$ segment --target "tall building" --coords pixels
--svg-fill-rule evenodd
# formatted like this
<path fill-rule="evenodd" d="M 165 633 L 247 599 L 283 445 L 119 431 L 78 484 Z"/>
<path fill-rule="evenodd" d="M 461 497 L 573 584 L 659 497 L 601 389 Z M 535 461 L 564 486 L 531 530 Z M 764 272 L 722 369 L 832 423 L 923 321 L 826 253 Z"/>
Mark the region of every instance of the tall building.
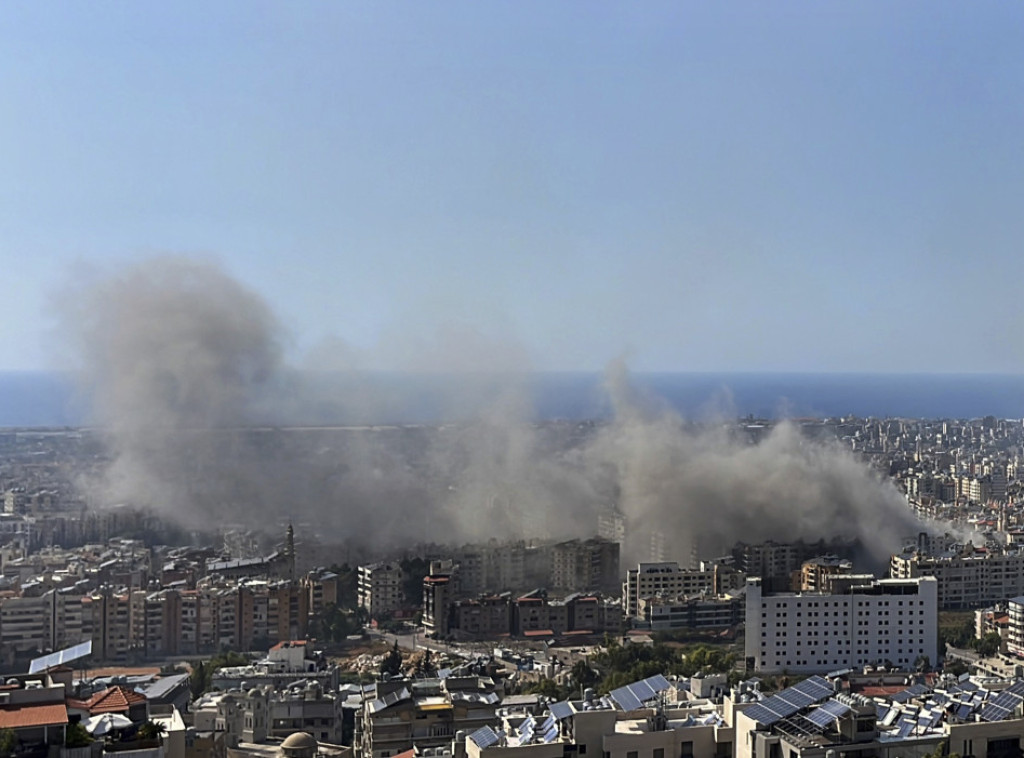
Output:
<path fill-rule="evenodd" d="M 551 549 L 551 561 L 550 584 L 555 590 L 567 592 L 596 591 L 606 594 L 615 594 L 619 584 L 619 543 L 598 537 L 585 540 L 571 540 L 555 544 Z"/>
<path fill-rule="evenodd" d="M 907 669 L 912 669 L 920 657 L 927 657 L 933 664 L 938 657 L 937 640 L 937 583 L 933 577 L 906 580 L 888 579 L 860 583 L 860 577 L 852 577 L 845 587 L 838 577 L 833 577 L 833 593 L 764 593 L 760 578 L 747 579 L 746 596 L 745 654 L 748 664 L 758 671 L 805 673 L 825 672 L 837 669 L 884 663 Z"/>
<path fill-rule="evenodd" d="M 401 607 L 403 599 L 402 589 L 404 573 L 397 562 L 376 562 L 358 568 L 358 605 L 366 610 L 371 619 L 385 618 Z"/>

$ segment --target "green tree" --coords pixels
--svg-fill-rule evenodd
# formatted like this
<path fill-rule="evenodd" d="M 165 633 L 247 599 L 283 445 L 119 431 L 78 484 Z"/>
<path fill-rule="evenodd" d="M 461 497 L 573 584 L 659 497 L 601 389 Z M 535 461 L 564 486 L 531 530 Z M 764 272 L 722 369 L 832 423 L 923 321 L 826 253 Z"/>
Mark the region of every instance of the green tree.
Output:
<path fill-rule="evenodd" d="M 595 686 L 599 683 L 600 677 L 598 673 L 592 668 L 587 661 L 580 659 L 572 667 L 570 674 L 572 680 L 576 688 L 582 689 Z"/>
<path fill-rule="evenodd" d="M 381 676 L 396 676 L 400 674 L 403 658 L 396 639 L 393 647 L 389 653 L 385 655 L 380 665 L 380 672 Z"/>
<path fill-rule="evenodd" d="M 8 757 L 13 755 L 18 744 L 18 739 L 14 730 L 9 728 L 0 729 L 0 756 Z M 81 726 L 79 723 L 73 726 Z M 82 731 L 85 731 L 83 726 Z"/>
<path fill-rule="evenodd" d="M 972 646 L 978 653 L 984 657 L 996 655 L 1000 650 L 1002 641 L 998 632 L 989 632 L 981 639 L 976 639 L 972 641 Z"/>
<path fill-rule="evenodd" d="M 92 743 L 93 739 L 82 723 L 78 722 L 68 725 L 65 732 L 65 747 L 72 748 L 86 747 Z"/>
<path fill-rule="evenodd" d="M 165 725 L 151 721 L 147 721 L 139 727 L 138 732 L 140 738 L 148 740 L 156 739 L 160 739 L 166 731 Z"/>
<path fill-rule="evenodd" d="M 545 677 L 536 682 L 526 686 L 524 692 L 528 694 L 538 694 L 553 700 L 564 700 L 568 694 L 552 679 Z"/>

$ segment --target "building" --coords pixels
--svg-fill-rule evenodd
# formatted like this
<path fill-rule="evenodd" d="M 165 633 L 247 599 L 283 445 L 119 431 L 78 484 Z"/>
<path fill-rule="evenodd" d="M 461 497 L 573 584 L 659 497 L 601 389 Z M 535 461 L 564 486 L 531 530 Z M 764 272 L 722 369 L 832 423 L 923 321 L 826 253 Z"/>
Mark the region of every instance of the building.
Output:
<path fill-rule="evenodd" d="M 829 592 L 829 580 L 833 575 L 852 574 L 852 561 L 830 555 L 816 557 L 804 562 L 801 567 L 799 575 L 799 581 L 795 582 L 794 591 L 805 592 Z"/>
<path fill-rule="evenodd" d="M 446 679 L 404 680 L 377 683 L 371 697 L 366 698 L 356 715 L 354 747 L 361 758 L 391 758 L 411 749 L 421 750 L 448 747 L 458 732 L 468 734 L 492 722 L 501 699 L 492 680 L 485 677 L 450 677 Z"/>
<path fill-rule="evenodd" d="M 633 619 L 633 626 L 653 630 L 683 629 L 706 630 L 732 628 L 745 620 L 744 603 L 742 597 L 724 596 L 696 596 L 687 598 L 679 598 L 672 600 L 657 598 L 641 598 L 638 616 Z"/>
<path fill-rule="evenodd" d="M 745 654 L 749 667 L 758 671 L 773 672 L 814 673 L 887 662 L 900 668 L 911 669 L 920 658 L 937 661 L 937 583 L 933 578 L 877 580 L 866 584 L 854 583 L 844 588 L 834 582 L 834 593 L 764 593 L 759 578 L 747 580 L 746 597 Z"/>
<path fill-rule="evenodd" d="M 404 573 L 397 562 L 377 562 L 359 567 L 358 572 L 357 600 L 359 607 L 364 608 L 371 619 L 386 619 L 400 608 L 403 602 L 403 587 Z"/>
<path fill-rule="evenodd" d="M 432 561 L 429 567 L 429 572 L 423 581 L 423 624 L 426 634 L 431 637 L 446 638 L 449 634 L 451 627 L 451 606 L 458 593 L 459 577 L 458 568 L 449 560 L 445 561 Z"/>
<path fill-rule="evenodd" d="M 656 563 L 641 563 L 634 569 L 628 569 L 626 580 L 622 586 L 623 611 L 627 618 L 641 618 L 640 601 L 646 598 L 657 598 L 674 599 L 714 592 L 715 574 L 714 569 L 702 568 L 697 570 L 680 568 L 677 562 L 658 562 Z"/>
<path fill-rule="evenodd" d="M 913 546 L 891 557 L 890 574 L 893 578 L 906 579 L 934 576 L 938 584 L 938 602 L 940 610 L 964 610 L 985 607 L 1024 594 L 1024 550 L 1010 549 L 1004 551 L 982 550 L 968 544 L 937 555 L 924 552 Z"/>
<path fill-rule="evenodd" d="M 619 543 L 598 537 L 585 540 L 573 540 L 557 543 L 551 547 L 551 561 L 550 584 L 554 590 L 562 592 L 597 592 L 607 594 L 616 594 L 619 583 Z"/>

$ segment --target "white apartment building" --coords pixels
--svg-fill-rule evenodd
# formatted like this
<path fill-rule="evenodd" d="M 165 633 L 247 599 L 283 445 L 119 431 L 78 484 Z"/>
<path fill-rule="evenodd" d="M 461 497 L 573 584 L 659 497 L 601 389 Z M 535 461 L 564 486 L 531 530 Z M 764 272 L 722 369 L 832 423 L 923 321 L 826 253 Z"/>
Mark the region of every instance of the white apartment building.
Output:
<path fill-rule="evenodd" d="M 911 668 L 921 656 L 937 662 L 937 582 L 933 577 L 909 580 L 885 579 L 863 584 L 838 585 L 833 594 L 813 593 L 763 593 L 760 578 L 747 579 L 745 656 L 757 671 L 815 673 L 888 661 L 902 668 Z"/>
<path fill-rule="evenodd" d="M 365 608 L 370 618 L 380 618 L 392 613 L 402 605 L 402 585 L 404 573 L 397 562 L 377 562 L 358 568 L 357 600 L 360 607 Z"/>
<path fill-rule="evenodd" d="M 659 562 L 655 563 L 641 563 L 634 569 L 629 569 L 626 580 L 623 585 L 623 610 L 628 618 L 636 618 L 640 616 L 640 600 L 646 598 L 660 598 L 673 599 L 692 596 L 713 591 L 714 573 L 712 569 L 703 570 L 685 569 L 680 568 L 677 562 Z"/>
<path fill-rule="evenodd" d="M 1008 652 L 1017 656 L 1024 657 L 1024 596 L 1019 596 L 1009 600 L 1007 604 L 1009 617 L 1006 642 Z"/>

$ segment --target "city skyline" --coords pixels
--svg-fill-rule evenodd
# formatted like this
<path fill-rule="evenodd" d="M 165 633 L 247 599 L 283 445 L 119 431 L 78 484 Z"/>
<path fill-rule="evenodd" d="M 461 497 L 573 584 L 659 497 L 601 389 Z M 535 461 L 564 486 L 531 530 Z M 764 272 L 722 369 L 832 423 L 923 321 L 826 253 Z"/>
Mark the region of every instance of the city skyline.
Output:
<path fill-rule="evenodd" d="M 52 311 L 82 283 L 163 253 L 211 262 L 262 299 L 280 322 L 287 362 L 299 367 L 433 370 L 596 370 L 622 355 L 638 371 L 1024 372 L 1017 283 L 1024 271 L 1014 246 L 1024 227 L 1016 199 L 1023 196 L 1021 8 L 984 4 L 644 6 L 475 4 L 340 6 L 223 3 L 214 6 L 18 5 L 0 8 L 0 72 L 11 116 L 0 127 L 6 149 L 0 180 L 0 257 L 10 275 L 7 316 L 0 324 L 0 371 L 61 367 Z"/>

